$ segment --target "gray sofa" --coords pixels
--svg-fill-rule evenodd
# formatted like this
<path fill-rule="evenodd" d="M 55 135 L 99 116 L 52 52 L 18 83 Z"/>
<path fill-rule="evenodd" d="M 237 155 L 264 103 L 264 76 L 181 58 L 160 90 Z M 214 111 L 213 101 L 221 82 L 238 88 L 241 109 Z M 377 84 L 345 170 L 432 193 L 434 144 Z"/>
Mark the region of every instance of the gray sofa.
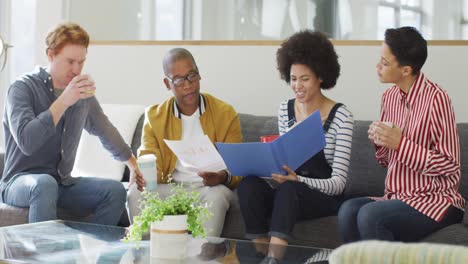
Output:
<path fill-rule="evenodd" d="M 345 192 L 345 198 L 364 196 L 379 196 L 383 194 L 384 180 L 386 170 L 379 166 L 375 160 L 373 148 L 367 138 L 367 131 L 370 121 L 356 121 L 354 126 L 352 155 L 350 172 Z M 293 234 L 294 238 L 292 244 L 331 248 L 335 248 L 342 244 L 337 231 L 337 218 L 333 216 L 318 219 L 300 222 L 296 224 Z M 260 135 L 277 134 L 277 117 L 272 117 L 240 114 L 241 126 L 245 142 L 259 141 Z M 462 245 L 468 245 L 468 215 L 466 212 L 463 222 L 445 228 L 427 237 L 422 241 Z M 223 231 L 223 237 L 243 239 L 244 231 L 242 218 L 238 204 L 234 204 L 227 214 Z M 461 145 L 462 175 L 460 191 L 464 197 L 468 198 L 468 162 L 468 123 L 458 123 Z M 0 226 L 23 223 L 27 223 L 27 209 L 14 208 L 0 203 Z M 142 118 L 140 118 L 132 143 L 132 148 L 135 152 L 140 143 L 141 134 Z M 3 169 L 3 157 L 0 157 L 0 169 Z M 128 171 L 123 178 L 128 180 Z"/>

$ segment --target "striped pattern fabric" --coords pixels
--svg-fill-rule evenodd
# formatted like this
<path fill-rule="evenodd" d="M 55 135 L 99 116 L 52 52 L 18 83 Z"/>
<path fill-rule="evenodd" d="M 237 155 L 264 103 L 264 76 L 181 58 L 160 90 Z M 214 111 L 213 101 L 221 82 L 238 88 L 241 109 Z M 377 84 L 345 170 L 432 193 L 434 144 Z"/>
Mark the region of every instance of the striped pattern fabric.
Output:
<path fill-rule="evenodd" d="M 389 264 L 453 264 L 468 263 L 468 248 L 462 246 L 458 246 L 429 243 L 407 243 L 395 242 L 373 241 L 362 241 L 341 246 L 332 252 L 329 258 L 329 264 L 372 264 L 376 263 Z"/>
<path fill-rule="evenodd" d="M 382 99 L 380 120 L 391 122 L 402 129 L 402 138 L 399 150 L 390 150 L 386 148 L 376 146 L 376 158 L 381 165 L 388 167 L 385 183 L 385 195 L 378 199 L 397 199 L 401 200 L 422 213 L 435 220 L 440 221 L 448 209 L 452 205 L 463 210 L 465 202 L 461 195 L 457 192 L 460 178 L 460 147 L 458 131 L 456 125 L 454 111 L 448 94 L 436 84 L 431 82 L 420 72 L 407 95 L 396 85 L 384 92 Z"/>
<path fill-rule="evenodd" d="M 304 262 L 304 264 L 309 264 L 328 261 L 330 254 L 332 253 L 332 249 L 321 249 L 319 250 Z"/>
<path fill-rule="evenodd" d="M 352 113 L 343 105 L 337 109 L 336 115 L 328 130 L 325 134 L 326 144 L 324 151 L 325 156 L 328 163 L 332 168 L 332 176 L 328 179 L 316 179 L 304 177 L 298 175 L 299 181 L 306 183 L 307 185 L 324 193 L 330 195 L 339 195 L 343 193 L 345 187 L 349 169 L 351 150 L 353 126 L 354 121 Z M 278 122 L 279 132 L 281 135 L 285 133 L 296 123 L 295 119 L 289 121 L 288 112 L 288 99 L 280 104 L 278 115 Z"/>

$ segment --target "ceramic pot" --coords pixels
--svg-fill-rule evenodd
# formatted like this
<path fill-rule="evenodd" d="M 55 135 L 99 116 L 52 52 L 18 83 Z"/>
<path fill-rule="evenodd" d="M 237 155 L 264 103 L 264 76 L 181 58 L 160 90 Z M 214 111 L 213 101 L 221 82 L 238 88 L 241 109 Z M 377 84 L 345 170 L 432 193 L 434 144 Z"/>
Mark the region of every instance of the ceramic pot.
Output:
<path fill-rule="evenodd" d="M 150 255 L 152 258 L 171 259 L 184 259 L 187 255 L 188 234 L 187 215 L 166 215 L 162 221 L 154 222 L 151 224 L 150 245 Z"/>

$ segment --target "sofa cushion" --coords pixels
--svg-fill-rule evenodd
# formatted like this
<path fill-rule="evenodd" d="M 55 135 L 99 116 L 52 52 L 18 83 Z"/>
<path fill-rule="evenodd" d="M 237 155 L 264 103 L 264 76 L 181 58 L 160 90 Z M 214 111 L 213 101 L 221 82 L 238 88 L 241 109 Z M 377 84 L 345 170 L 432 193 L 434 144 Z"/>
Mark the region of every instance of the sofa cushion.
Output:
<path fill-rule="evenodd" d="M 117 180 L 118 181 L 122 181 L 125 165 L 124 163 L 116 160 L 105 150 L 97 137 L 91 135 L 85 131 L 83 131 L 78 148 L 72 175 L 76 177 L 80 176 L 89 177 L 98 177 Z M 104 112 L 108 117 L 111 122 L 117 129 L 125 141 L 130 144 L 134 135 L 136 126 L 140 116 L 144 113 L 144 106 L 140 105 L 123 105 L 103 104 L 102 107 Z"/>
<path fill-rule="evenodd" d="M 352 147 L 350 169 L 345 189 L 345 197 L 346 199 L 362 196 L 379 196 L 383 195 L 384 187 L 384 182 L 386 173 L 386 169 L 378 164 L 375 158 L 375 151 L 373 146 L 368 139 L 367 132 L 371 121 L 355 121 L 353 132 Z"/>
<path fill-rule="evenodd" d="M 256 142 L 260 141 L 260 136 L 267 135 L 278 134 L 278 120 L 276 116 L 258 116 L 247 114 L 239 114 L 239 118 L 240 120 L 243 137 L 243 142 Z"/>
<path fill-rule="evenodd" d="M 298 245 L 314 247 L 329 248 L 335 248 L 341 245 L 342 243 L 338 230 L 337 217 L 335 216 L 329 216 L 310 220 L 300 221 L 295 224 L 293 231 L 293 240 L 289 242 L 293 245 Z"/>
<path fill-rule="evenodd" d="M 459 193 L 468 201 L 468 123 L 460 123 L 457 125 L 460 139 L 460 148 L 461 156 L 460 154 L 461 162 L 461 175 Z M 464 216 L 463 223 L 468 226 L 468 202 L 465 208 L 465 212 Z"/>
<path fill-rule="evenodd" d="M 466 199 L 468 199 L 468 123 L 459 123 L 457 126 L 458 128 L 460 140 L 460 148 L 461 156 L 460 154 L 461 162 L 461 176 L 459 192 Z"/>
<path fill-rule="evenodd" d="M 3 203 L 0 203 L 0 227 L 13 225 L 24 224 L 28 223 L 28 220 L 29 212 L 28 208 L 22 208 L 11 206 L 7 204 Z"/>
<path fill-rule="evenodd" d="M 464 224 L 460 223 L 459 224 L 455 224 L 448 226 L 433 233 L 421 240 L 423 242 L 440 243 L 458 245 L 468 245 L 468 228 Z"/>
<path fill-rule="evenodd" d="M 137 151 L 141 144 L 141 140 L 142 136 L 144 119 L 145 114 L 143 113 L 138 120 L 135 131 L 132 138 L 131 147 L 133 153 L 136 158 L 138 154 Z M 130 174 L 129 170 L 127 166 L 125 166 L 125 169 L 122 181 L 125 182 L 129 182 L 129 178 Z"/>

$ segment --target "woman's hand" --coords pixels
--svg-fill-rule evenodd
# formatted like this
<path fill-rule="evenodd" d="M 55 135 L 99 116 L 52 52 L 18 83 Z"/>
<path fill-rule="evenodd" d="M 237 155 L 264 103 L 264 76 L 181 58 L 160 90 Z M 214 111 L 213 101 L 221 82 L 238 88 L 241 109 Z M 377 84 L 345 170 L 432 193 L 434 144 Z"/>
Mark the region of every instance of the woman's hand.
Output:
<path fill-rule="evenodd" d="M 298 177 L 296 173 L 291 169 L 287 166 L 285 164 L 282 168 L 288 173 L 287 175 L 275 174 L 274 173 L 271 175 L 273 180 L 274 180 L 280 184 L 285 182 L 286 181 L 298 181 Z"/>
<path fill-rule="evenodd" d="M 368 138 L 371 142 L 372 144 L 376 144 L 375 132 L 377 127 L 379 123 L 378 121 L 375 121 L 371 123 L 368 130 Z"/>
<path fill-rule="evenodd" d="M 391 126 L 388 125 L 383 122 L 379 122 L 376 127 L 375 129 L 374 136 L 374 143 L 379 146 L 385 147 L 394 150 L 398 150 L 402 137 L 402 132 L 401 128 L 392 124 Z"/>

